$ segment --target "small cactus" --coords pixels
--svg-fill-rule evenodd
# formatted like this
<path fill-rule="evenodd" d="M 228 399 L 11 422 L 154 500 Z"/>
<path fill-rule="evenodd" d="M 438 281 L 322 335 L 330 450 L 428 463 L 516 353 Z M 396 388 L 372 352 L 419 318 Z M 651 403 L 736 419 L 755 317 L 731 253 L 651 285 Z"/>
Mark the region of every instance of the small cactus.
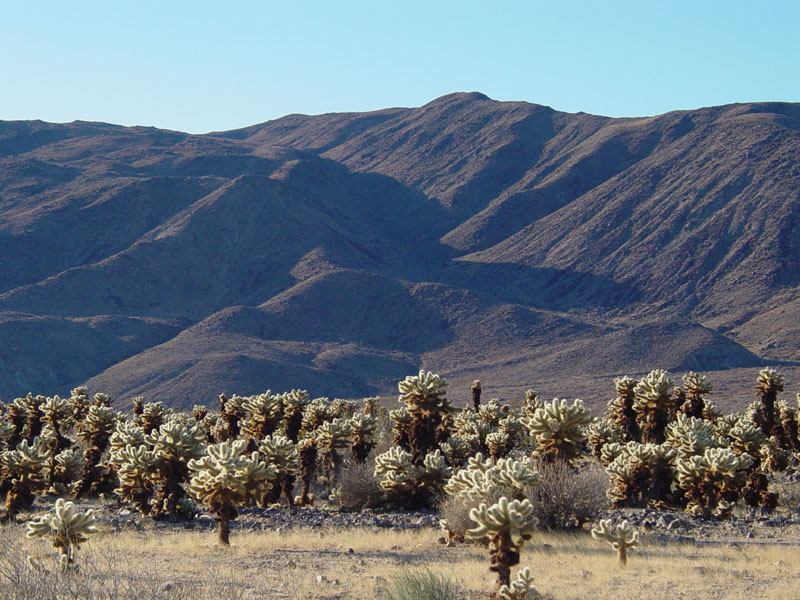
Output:
<path fill-rule="evenodd" d="M 528 567 L 518 572 L 515 580 L 508 585 L 503 585 L 498 592 L 498 596 L 504 600 L 534 600 L 538 595 L 537 591 L 533 584 L 533 578 Z"/>
<path fill-rule="evenodd" d="M 502 497 L 490 507 L 484 503 L 470 511 L 470 517 L 478 526 L 465 532 L 469 538 L 489 537 L 490 570 L 498 574 L 496 585 L 497 592 L 504 586 L 511 586 L 510 577 L 510 568 L 519 563 L 520 549 L 526 540 L 530 538 L 539 520 L 533 514 L 533 507 L 527 499 L 522 501 L 514 500 L 510 502 L 506 497 Z"/>
<path fill-rule="evenodd" d="M 593 528 L 591 531 L 592 536 L 596 539 L 607 541 L 618 554 L 620 567 L 625 567 L 627 560 L 627 550 L 638 546 L 639 534 L 634 528 L 632 524 L 625 520 L 618 526 L 612 525 L 612 520 L 600 520 L 597 528 Z"/>
<path fill-rule="evenodd" d="M 60 567 L 63 573 L 74 564 L 75 552 L 86 539 L 86 536 L 97 532 L 94 511 L 79 512 L 74 504 L 60 498 L 56 500 L 53 513 L 49 513 L 36 520 L 27 523 L 26 534 L 28 538 L 40 537 L 50 539 L 53 546 L 60 551 Z"/>

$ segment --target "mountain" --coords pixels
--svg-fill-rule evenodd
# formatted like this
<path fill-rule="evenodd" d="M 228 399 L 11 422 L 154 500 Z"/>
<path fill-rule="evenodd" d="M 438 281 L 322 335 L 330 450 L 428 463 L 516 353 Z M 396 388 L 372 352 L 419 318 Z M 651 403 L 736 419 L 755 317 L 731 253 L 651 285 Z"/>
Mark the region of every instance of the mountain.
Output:
<path fill-rule="evenodd" d="M 739 104 L 625 119 L 562 112 L 526 102 L 497 102 L 475 92 L 446 95 L 422 107 L 311 116 L 294 115 L 239 130 L 202 135 L 86 122 L 0 122 L 0 269 L 0 396 L 6 400 L 28 392 L 62 395 L 83 382 L 125 404 L 135 395 L 180 406 L 212 402 L 216 394 L 307 388 L 311 394 L 350 397 L 394 392 L 396 381 L 424 366 L 449 377 L 454 400 L 466 400 L 470 381 L 480 377 L 487 397 L 518 398 L 531 386 L 546 396 L 581 396 L 598 404 L 613 392 L 611 377 L 657 369 L 709 371 L 722 406 L 749 402 L 757 368 L 771 364 L 786 373 L 789 387 L 800 375 L 797 317 L 800 295 L 800 105 L 784 103 Z"/>

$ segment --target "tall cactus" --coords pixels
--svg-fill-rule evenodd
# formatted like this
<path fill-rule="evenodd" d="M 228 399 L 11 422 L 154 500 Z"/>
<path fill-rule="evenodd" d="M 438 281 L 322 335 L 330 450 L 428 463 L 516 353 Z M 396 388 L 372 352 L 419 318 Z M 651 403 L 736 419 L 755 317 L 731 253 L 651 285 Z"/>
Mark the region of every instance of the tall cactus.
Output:
<path fill-rule="evenodd" d="M 652 371 L 642 378 L 634 388 L 635 398 L 634 409 L 637 413 L 642 436 L 642 442 L 647 443 L 662 444 L 665 440 L 665 430 L 676 408 L 673 395 L 674 386 L 668 372 L 658 369 Z"/>
<path fill-rule="evenodd" d="M 244 453 L 247 445 L 247 440 L 239 440 L 232 442 L 223 442 L 207 447 L 205 453 L 201 458 L 189 461 L 188 466 L 192 474 L 188 489 L 197 499 L 206 505 L 215 516 L 218 526 L 218 543 L 223 546 L 229 546 L 230 522 L 238 516 L 237 506 L 249 504 L 260 494 L 266 493 L 271 487 L 276 475 L 275 467 L 267 465 L 259 459 L 257 451 L 248 456 Z"/>
<path fill-rule="evenodd" d="M 523 420 L 536 444 L 534 454 L 542 460 L 551 463 L 560 460 L 566 462 L 572 462 L 580 455 L 586 440 L 586 428 L 592 421 L 592 417 L 581 400 L 576 400 L 570 405 L 567 400 L 554 398 L 552 402 L 535 411 L 532 417 Z"/>
<path fill-rule="evenodd" d="M 442 442 L 449 436 L 441 434 L 439 430 L 442 425 L 443 418 L 449 408 L 449 403 L 446 397 L 447 380 L 434 373 L 420 370 L 419 374 L 414 376 L 408 376 L 398 383 L 399 394 L 399 401 L 405 405 L 408 412 L 411 416 L 411 422 L 409 430 L 409 444 L 413 462 L 418 465 L 422 463 L 428 453 L 437 449 L 437 437 L 443 435 Z"/>

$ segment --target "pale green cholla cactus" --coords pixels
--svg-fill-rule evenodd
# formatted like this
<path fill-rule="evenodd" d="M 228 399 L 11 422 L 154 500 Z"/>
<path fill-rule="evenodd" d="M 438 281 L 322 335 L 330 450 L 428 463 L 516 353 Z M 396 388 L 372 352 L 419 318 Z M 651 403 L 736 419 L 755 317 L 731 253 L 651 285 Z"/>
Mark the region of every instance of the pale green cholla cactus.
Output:
<path fill-rule="evenodd" d="M 600 520 L 597 528 L 592 528 L 591 533 L 595 539 L 603 540 L 611 544 L 612 548 L 617 551 L 620 565 L 623 568 L 627 562 L 627 550 L 638 546 L 639 535 L 630 522 L 625 520 L 617 526 L 613 525 L 611 520 Z"/>
<path fill-rule="evenodd" d="M 519 553 L 524 541 L 530 538 L 538 522 L 537 518 L 533 515 L 533 507 L 527 499 L 522 501 L 517 500 L 509 501 L 506 497 L 502 497 L 490 507 L 484 503 L 470 511 L 470 518 L 478 525 L 474 528 L 466 531 L 466 535 L 471 538 L 489 537 L 490 570 L 498 574 L 496 588 L 497 592 L 504 586 L 510 586 L 510 568 L 519 563 Z"/>
<path fill-rule="evenodd" d="M 516 579 L 508 585 L 502 585 L 498 593 L 499 597 L 505 600 L 533 600 L 539 596 L 533 582 L 533 578 L 528 567 L 518 572 Z"/>
<path fill-rule="evenodd" d="M 406 505 L 413 506 L 426 506 L 432 501 L 435 494 L 440 491 L 450 471 L 443 456 L 439 450 L 426 455 L 422 465 L 414 465 L 411 459 L 411 454 L 399 447 L 395 446 L 376 458 L 376 463 L 374 474 L 380 485 L 392 499 Z"/>
<path fill-rule="evenodd" d="M 668 427 L 666 433 L 666 443 L 675 448 L 680 458 L 687 458 L 694 455 L 702 455 L 706 449 L 720 446 L 716 437 L 716 428 L 709 422 L 700 418 L 688 417 L 683 414 L 677 414 L 675 420 Z"/>
<path fill-rule="evenodd" d="M 74 563 L 75 552 L 86 539 L 86 536 L 97 532 L 96 521 L 93 511 L 80 512 L 73 503 L 60 498 L 55 501 L 54 511 L 28 523 L 26 533 L 27 538 L 41 537 L 49 539 L 54 547 L 60 551 L 60 567 L 63 573 Z"/>
<path fill-rule="evenodd" d="M 145 440 L 152 448 L 154 457 L 152 479 L 156 487 L 154 511 L 157 516 L 166 514 L 173 518 L 177 518 L 179 502 L 186 495 L 183 486 L 189 475 L 188 462 L 202 456 L 206 443 L 206 433 L 201 424 L 195 422 L 191 427 L 177 421 L 170 421 L 162 425 L 150 435 L 145 435 Z"/>
<path fill-rule="evenodd" d="M 675 401 L 673 397 L 674 384 L 668 373 L 660 368 L 652 371 L 642 378 L 634 388 L 635 400 L 633 408 L 637 414 L 642 436 L 642 441 L 647 443 L 663 444 L 665 429 L 675 409 Z"/>
<path fill-rule="evenodd" d="M 535 442 L 535 447 L 534 455 L 547 462 L 554 462 L 559 459 L 570 463 L 579 456 L 586 440 L 586 428 L 592 421 L 592 417 L 581 400 L 576 400 L 570 405 L 567 400 L 554 398 L 551 402 L 536 410 L 531 418 L 524 418 L 523 422 L 528 429 Z"/>
<path fill-rule="evenodd" d="M 218 525 L 218 538 L 220 545 L 229 546 L 230 521 L 238 516 L 236 506 L 246 505 L 252 502 L 258 494 L 264 494 L 270 489 L 276 476 L 275 466 L 268 466 L 259 459 L 258 452 L 254 452 L 248 457 L 245 453 L 247 440 L 238 440 L 233 442 L 224 442 L 208 446 L 202 458 L 189 461 L 188 466 L 193 475 L 187 489 L 215 515 Z"/>
<path fill-rule="evenodd" d="M 738 455 L 729 448 L 713 448 L 705 451 L 702 456 L 694 456 L 676 461 L 676 467 L 678 484 L 685 492 L 688 500 L 687 511 L 697 516 L 707 517 L 712 515 L 723 518 L 729 516 L 732 505 L 739 497 L 748 476 L 748 470 L 753 461 L 749 454 Z"/>
<path fill-rule="evenodd" d="M 293 487 L 295 480 L 295 475 L 301 465 L 296 445 L 286 436 L 279 434 L 274 434 L 263 439 L 259 447 L 259 450 L 267 465 L 274 466 L 276 471 L 276 480 L 270 494 L 269 501 L 278 501 L 281 491 L 283 491 L 289 505 L 294 505 Z"/>

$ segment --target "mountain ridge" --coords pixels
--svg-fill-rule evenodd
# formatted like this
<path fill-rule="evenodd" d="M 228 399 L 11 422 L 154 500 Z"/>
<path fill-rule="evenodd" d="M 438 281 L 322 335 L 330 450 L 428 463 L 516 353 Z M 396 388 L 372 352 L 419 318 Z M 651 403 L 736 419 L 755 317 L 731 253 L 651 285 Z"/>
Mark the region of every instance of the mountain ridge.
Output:
<path fill-rule="evenodd" d="M 583 394 L 594 378 L 657 368 L 713 370 L 730 402 L 742 402 L 751 393 L 738 390 L 742 369 L 774 364 L 800 376 L 793 310 L 800 296 L 800 103 L 746 103 L 622 119 L 559 111 L 527 102 L 497 102 L 479 93 L 455 93 L 418 107 L 320 115 L 292 115 L 237 130 L 201 135 L 98 123 L 0 122 L 0 253 L 12 259 L 0 263 L 0 338 L 14 342 L 0 345 L 0 396 L 60 392 L 84 382 L 125 402 L 133 394 L 180 404 L 212 401 L 214 390 L 244 393 L 308 385 L 312 394 L 364 395 L 391 391 L 396 380 L 421 366 L 448 374 L 458 387 L 481 377 L 489 394 L 512 395 L 539 382 L 555 383 L 554 368 L 566 374 L 557 395 Z M 41 342 L 49 330 L 66 349 L 69 335 L 84 341 L 78 365 L 67 365 L 57 346 Z M 117 324 L 101 336 L 91 322 Z"/>

